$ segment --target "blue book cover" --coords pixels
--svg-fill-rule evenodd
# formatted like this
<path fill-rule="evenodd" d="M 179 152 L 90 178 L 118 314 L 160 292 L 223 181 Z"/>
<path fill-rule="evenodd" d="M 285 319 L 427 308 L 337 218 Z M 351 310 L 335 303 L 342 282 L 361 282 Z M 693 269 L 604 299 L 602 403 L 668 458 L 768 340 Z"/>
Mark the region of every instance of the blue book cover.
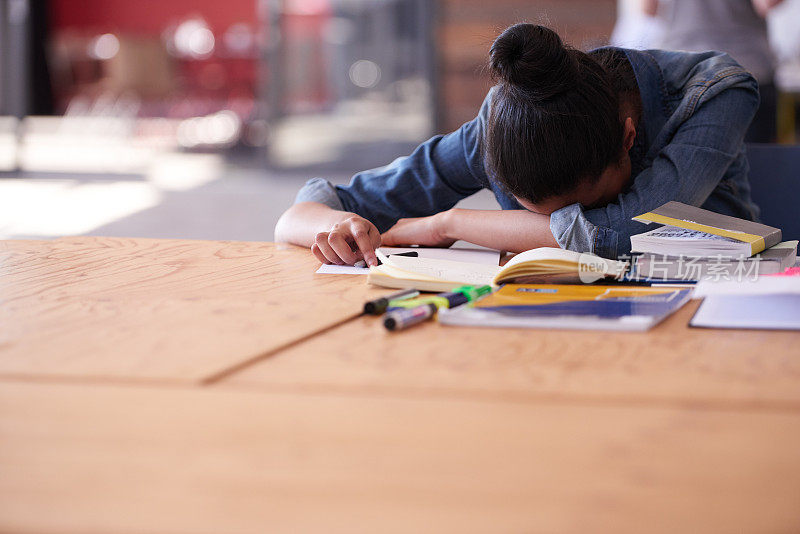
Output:
<path fill-rule="evenodd" d="M 438 317 L 442 324 L 499 327 L 622 330 L 647 330 L 681 307 L 691 296 L 691 288 L 580 285 L 544 285 L 506 284 L 494 293 L 471 305 L 443 311 Z"/>

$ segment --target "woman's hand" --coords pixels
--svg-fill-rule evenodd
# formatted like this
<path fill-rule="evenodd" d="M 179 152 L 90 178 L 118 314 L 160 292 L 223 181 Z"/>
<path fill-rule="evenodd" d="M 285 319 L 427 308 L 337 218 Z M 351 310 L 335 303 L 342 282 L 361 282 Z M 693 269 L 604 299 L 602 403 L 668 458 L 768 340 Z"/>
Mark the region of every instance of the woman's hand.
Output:
<path fill-rule="evenodd" d="M 381 236 L 376 226 L 366 219 L 351 213 L 342 212 L 343 217 L 341 221 L 334 223 L 330 230 L 317 233 L 311 248 L 312 253 L 324 264 L 352 265 L 362 259 L 369 265 L 378 265 L 375 251 L 381 244 Z"/>
<path fill-rule="evenodd" d="M 416 245 L 445 248 L 450 246 L 457 240 L 446 235 L 447 221 L 449 212 L 444 212 L 427 217 L 400 219 L 395 225 L 382 235 L 382 242 L 384 246 Z"/>

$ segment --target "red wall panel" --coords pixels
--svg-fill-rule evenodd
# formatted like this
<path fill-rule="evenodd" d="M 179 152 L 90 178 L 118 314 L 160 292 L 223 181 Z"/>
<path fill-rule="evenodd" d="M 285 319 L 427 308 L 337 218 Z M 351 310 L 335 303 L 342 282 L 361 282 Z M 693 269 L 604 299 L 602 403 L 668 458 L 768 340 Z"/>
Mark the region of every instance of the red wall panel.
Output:
<path fill-rule="evenodd" d="M 205 19 L 214 33 L 222 32 L 232 24 L 238 22 L 256 22 L 256 0 L 50 0 L 51 11 L 50 21 L 54 30 L 67 29 L 120 32 L 131 34 L 158 35 L 169 24 L 193 15 L 200 15 Z"/>

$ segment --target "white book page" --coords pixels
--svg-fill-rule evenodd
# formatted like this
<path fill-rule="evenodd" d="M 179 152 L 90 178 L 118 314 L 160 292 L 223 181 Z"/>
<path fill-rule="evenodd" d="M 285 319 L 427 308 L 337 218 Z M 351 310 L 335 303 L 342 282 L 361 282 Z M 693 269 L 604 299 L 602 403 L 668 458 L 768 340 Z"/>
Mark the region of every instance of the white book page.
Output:
<path fill-rule="evenodd" d="M 409 252 L 418 252 L 418 258 L 453 261 L 480 265 L 499 266 L 500 252 L 492 249 L 452 248 L 393 247 L 380 247 L 378 250 L 387 255 Z M 370 270 L 366 267 L 341 266 L 324 264 L 315 273 L 320 274 L 333 274 L 366 275 Z"/>
<path fill-rule="evenodd" d="M 415 247 L 411 248 L 395 247 L 380 247 L 379 250 L 388 255 L 409 252 L 417 252 L 419 258 L 442 260 L 498 266 L 500 258 L 500 251 L 490 249 L 456 248 L 431 248 Z"/>
<path fill-rule="evenodd" d="M 702 241 L 701 240 L 721 241 L 735 243 L 740 243 L 740 241 L 725 237 L 700 231 L 668 226 L 664 226 L 645 233 L 637 235 L 637 240 L 651 238 L 671 240 Z"/>
<path fill-rule="evenodd" d="M 675 256 L 694 256 L 703 257 L 719 255 L 730 258 L 747 257 L 751 256 L 751 244 L 730 238 L 699 231 L 667 226 L 656 229 L 642 234 L 634 235 L 630 238 L 632 251 L 637 252 Z"/>
<path fill-rule="evenodd" d="M 426 276 L 440 280 L 475 285 L 491 285 L 493 278 L 500 269 L 499 265 L 495 265 L 436 259 L 420 257 L 388 256 L 378 249 L 377 254 L 384 264 L 403 271 Z"/>

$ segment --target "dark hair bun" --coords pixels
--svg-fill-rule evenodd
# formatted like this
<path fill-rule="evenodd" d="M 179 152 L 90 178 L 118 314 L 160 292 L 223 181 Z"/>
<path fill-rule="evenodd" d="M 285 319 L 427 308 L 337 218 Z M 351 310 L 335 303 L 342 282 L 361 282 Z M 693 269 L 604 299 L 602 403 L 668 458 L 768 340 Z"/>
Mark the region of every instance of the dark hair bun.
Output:
<path fill-rule="evenodd" d="M 507 83 L 524 89 L 532 96 L 540 100 L 547 100 L 573 87 L 577 79 L 578 62 L 573 49 L 565 47 L 559 36 L 548 27 L 526 23 L 520 23 L 507 28 L 495 41 L 490 50 L 490 65 L 494 76 Z"/>

